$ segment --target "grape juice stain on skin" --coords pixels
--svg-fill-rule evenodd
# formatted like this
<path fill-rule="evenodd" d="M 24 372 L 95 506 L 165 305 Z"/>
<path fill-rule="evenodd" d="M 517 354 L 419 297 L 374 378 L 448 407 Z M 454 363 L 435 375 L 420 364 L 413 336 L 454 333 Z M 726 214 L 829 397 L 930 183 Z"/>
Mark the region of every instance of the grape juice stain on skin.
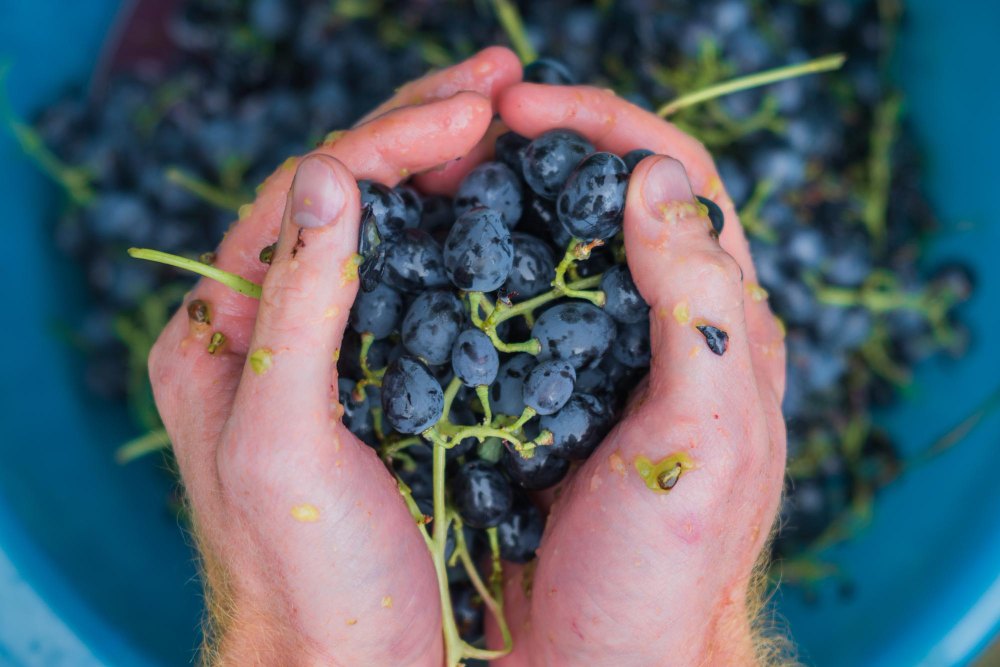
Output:
<path fill-rule="evenodd" d="M 637 457 L 634 464 L 636 470 L 648 488 L 655 492 L 663 494 L 669 493 L 676 485 L 684 472 L 695 468 L 693 461 L 689 455 L 683 452 L 678 452 L 653 463 L 646 457 L 641 455 Z"/>
<path fill-rule="evenodd" d="M 320 517 L 320 513 L 317 507 L 311 504 L 306 503 L 292 507 L 291 514 L 296 521 L 304 523 L 310 523 L 317 522 Z"/>

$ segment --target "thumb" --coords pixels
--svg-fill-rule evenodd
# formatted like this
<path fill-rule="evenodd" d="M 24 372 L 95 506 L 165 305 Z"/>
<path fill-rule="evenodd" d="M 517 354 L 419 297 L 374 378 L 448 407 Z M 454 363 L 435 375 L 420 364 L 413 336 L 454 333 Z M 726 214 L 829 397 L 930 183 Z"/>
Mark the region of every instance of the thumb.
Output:
<path fill-rule="evenodd" d="M 673 387 L 679 381 L 726 384 L 726 374 L 732 375 L 732 364 L 750 366 L 743 302 L 742 272 L 737 262 L 722 248 L 705 208 L 695 197 L 684 166 L 677 160 L 664 156 L 649 156 L 633 172 L 627 197 L 624 221 L 626 254 L 636 287 L 650 306 L 651 384 L 662 387 L 668 376 Z"/>
<path fill-rule="evenodd" d="M 272 407 L 287 400 L 295 400 L 299 409 L 307 407 L 321 412 L 327 406 L 334 366 L 334 351 L 339 346 L 357 290 L 357 273 L 353 265 L 359 231 L 360 206 L 358 189 L 354 177 L 341 162 L 330 156 L 315 154 L 301 160 L 288 195 L 274 258 L 263 283 L 261 300 L 237 401 L 261 401 Z M 288 392 L 287 387 L 301 387 L 302 391 Z M 302 406 L 302 400 L 310 401 L 310 406 Z M 250 395 L 242 395 L 245 387 Z"/>

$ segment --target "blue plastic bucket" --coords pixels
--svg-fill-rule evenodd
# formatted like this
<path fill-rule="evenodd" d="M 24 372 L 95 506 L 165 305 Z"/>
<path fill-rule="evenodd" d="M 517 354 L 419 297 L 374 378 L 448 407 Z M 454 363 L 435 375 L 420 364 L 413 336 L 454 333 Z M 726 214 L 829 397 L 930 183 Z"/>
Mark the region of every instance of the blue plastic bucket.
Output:
<path fill-rule="evenodd" d="M 50 225 L 58 199 L 54 186 L 23 159 L 10 137 L 0 132 L 0 191 L 8 249 L 0 268 L 5 294 L 2 340 L 0 459 L 0 663 L 39 665 L 175 665 L 191 661 L 197 643 L 200 602 L 191 553 L 164 502 L 171 485 L 153 456 L 121 469 L 112 459 L 113 448 L 133 434 L 125 414 L 88 398 L 79 381 L 77 353 L 53 333 L 60 321 L 71 322 L 87 302 L 75 267 L 64 265 L 52 249 Z M 825 595 L 812 607 L 791 590 L 778 598 L 806 660 L 817 665 L 949 665 L 965 663 L 980 650 L 1000 625 L 1000 415 L 991 415 L 957 448 L 906 476 L 879 496 L 873 524 L 862 536 L 830 554 L 856 583 L 855 596 L 844 602 Z M 912 0 L 897 65 L 913 120 L 926 148 L 930 193 L 945 224 L 930 250 L 933 259 L 960 258 L 976 267 L 980 290 L 963 312 L 976 337 L 971 354 L 960 362 L 935 360 L 920 367 L 910 400 L 882 417 L 906 451 L 917 451 L 961 419 L 1000 384 L 1000 350 L 991 339 L 1000 303 L 1000 230 L 992 196 L 1000 189 L 994 158 L 1000 154 L 1000 89 L 995 85 L 1000 4 Z M 86 79 L 119 4 L 111 0 L 0 2 L 0 56 L 14 63 L 8 84 L 14 108 L 26 117 L 68 86 Z"/>

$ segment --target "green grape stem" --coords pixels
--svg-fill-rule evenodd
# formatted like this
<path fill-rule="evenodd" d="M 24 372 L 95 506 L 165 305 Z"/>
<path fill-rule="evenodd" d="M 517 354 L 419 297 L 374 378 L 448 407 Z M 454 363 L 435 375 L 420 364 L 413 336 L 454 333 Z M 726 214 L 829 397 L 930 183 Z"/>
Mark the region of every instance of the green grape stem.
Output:
<path fill-rule="evenodd" d="M 128 248 L 128 254 L 133 258 L 165 264 L 189 271 L 217 281 L 239 293 L 257 299 L 261 297 L 261 286 L 235 274 L 217 268 L 199 261 L 155 250 L 143 248 Z"/>
<path fill-rule="evenodd" d="M 455 548 L 453 559 L 457 558 L 462 564 L 471 582 L 485 605 L 495 618 L 503 640 L 503 648 L 498 650 L 486 650 L 473 647 L 463 642 L 463 647 L 466 657 L 484 660 L 495 660 L 509 654 L 513 646 L 512 636 L 504 614 L 504 601 L 502 585 L 502 567 L 499 557 L 499 546 L 495 528 L 486 529 L 490 542 L 492 555 L 491 586 L 487 588 L 470 556 L 464 534 L 461 518 L 456 514 L 452 517 Z M 501 585 L 497 585 L 498 580 Z"/>
<path fill-rule="evenodd" d="M 123 465 L 128 463 L 148 454 L 170 448 L 170 440 L 165 429 L 157 429 L 149 432 L 126 443 L 116 450 L 115 457 L 116 462 Z"/>
<path fill-rule="evenodd" d="M 709 86 L 707 88 L 683 95 L 659 108 L 656 115 L 667 117 L 682 109 L 733 93 L 759 87 L 805 75 L 836 70 L 842 67 L 846 59 L 846 55 L 838 53 L 829 55 L 794 65 L 785 66 L 759 72 Z"/>
<path fill-rule="evenodd" d="M 169 167 L 165 173 L 167 180 L 183 188 L 207 203 L 221 209 L 238 212 L 240 207 L 250 201 L 250 197 L 246 195 L 228 192 L 219 187 L 210 184 L 176 167 Z"/>
<path fill-rule="evenodd" d="M 524 26 L 516 5 L 509 0 L 492 0 L 494 11 L 510 42 L 521 61 L 525 65 L 537 60 L 538 56 L 527 36 Z"/>

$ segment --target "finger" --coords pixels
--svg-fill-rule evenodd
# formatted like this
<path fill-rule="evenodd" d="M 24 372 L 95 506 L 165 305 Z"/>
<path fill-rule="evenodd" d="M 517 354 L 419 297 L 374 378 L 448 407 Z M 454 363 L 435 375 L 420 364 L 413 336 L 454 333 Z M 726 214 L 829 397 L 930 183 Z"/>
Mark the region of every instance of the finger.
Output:
<path fill-rule="evenodd" d="M 741 268 L 719 243 L 708 218 L 698 205 L 683 165 L 674 158 L 652 156 L 642 161 L 634 170 L 627 198 L 624 222 L 626 252 L 636 285 L 650 306 L 651 350 L 648 401 L 668 401 L 677 396 L 709 393 L 725 404 L 728 398 L 757 395 L 745 319 Z"/>
<path fill-rule="evenodd" d="M 433 570 L 429 559 L 417 559 L 424 544 L 405 505 L 398 501 L 396 483 L 373 451 L 330 420 L 338 415 L 329 408 L 334 350 L 345 328 L 357 286 L 356 276 L 342 270 L 355 250 L 360 214 L 359 194 L 353 175 L 342 163 L 326 155 L 312 155 L 299 163 L 288 197 L 273 263 L 265 278 L 250 350 L 227 429 L 218 451 L 219 476 L 223 487 L 277 556 L 277 575 L 298 603 L 299 619 L 307 635 L 358 653 L 338 655 L 347 664 L 394 664 L 388 654 L 439 650 L 432 632 L 439 632 L 439 616 L 432 614 L 401 624 L 400 645 L 393 648 L 378 628 L 405 616 L 408 606 L 437 612 Z M 378 661 L 358 656 L 384 654 Z M 350 543 L 351 549 L 337 551 L 336 546 Z M 324 590 L 329 594 L 316 598 L 314 590 Z"/>
<path fill-rule="evenodd" d="M 433 72 L 415 81 L 405 84 L 388 100 L 365 116 L 359 123 L 363 123 L 398 107 L 420 104 L 439 99 L 450 97 L 462 91 L 477 92 L 489 98 L 494 108 L 500 94 L 507 87 L 521 80 L 522 72 L 520 61 L 510 49 L 493 45 L 481 51 L 464 61 L 439 71 Z"/>
<path fill-rule="evenodd" d="M 190 489 L 208 487 L 215 474 L 214 444 L 221 432 L 234 397 L 257 312 L 258 300 L 237 293 L 214 280 L 202 280 L 197 284 L 159 338 L 150 355 L 149 371 L 154 393 L 181 469 Z M 422 106 L 397 109 L 343 135 L 339 140 L 314 152 L 339 159 L 358 178 L 372 178 L 394 185 L 404 173 L 420 170 L 458 157 L 478 143 L 491 121 L 490 101 L 475 93 L 461 93 L 451 98 Z M 222 239 L 214 265 L 260 283 L 269 267 L 259 260 L 259 251 L 277 238 L 283 209 L 293 173 L 294 161 L 279 168 L 261 187 L 256 201 Z M 354 249 L 356 237 L 345 248 Z"/>
<path fill-rule="evenodd" d="M 334 352 L 342 336 L 357 289 L 356 272 L 346 272 L 355 251 L 359 232 L 360 206 L 358 189 L 353 175 L 341 162 L 328 156 L 312 155 L 300 161 L 288 196 L 275 255 L 264 281 L 249 353 L 236 403 L 237 408 L 246 401 L 262 400 L 281 414 L 323 414 L 328 408 Z"/>
<path fill-rule="evenodd" d="M 415 176 L 413 182 L 420 191 L 426 194 L 437 194 L 453 196 L 458 189 L 461 182 L 469 172 L 477 166 L 492 159 L 494 155 L 496 139 L 508 130 L 501 121 L 494 121 L 481 141 L 466 155 L 446 163 L 437 168 Z"/>
<path fill-rule="evenodd" d="M 747 323 L 755 360 L 761 376 L 779 404 L 784 388 L 784 351 L 781 331 L 766 302 L 766 293 L 759 287 L 747 243 L 734 206 L 725 191 L 710 155 L 702 144 L 667 121 L 616 96 L 612 91 L 584 86 L 564 87 L 523 83 L 512 86 L 503 92 L 499 105 L 500 115 L 513 131 L 532 137 L 554 128 L 572 129 L 587 137 L 599 149 L 621 154 L 637 148 L 644 148 L 677 158 L 687 169 L 695 194 L 713 199 L 722 209 L 727 222 L 720 238 L 723 248 L 735 258 L 744 271 L 744 288 L 751 298 L 747 305 Z"/>
<path fill-rule="evenodd" d="M 424 105 L 397 109 L 345 133 L 332 143 L 322 146 L 312 153 L 337 158 L 359 179 L 368 178 L 393 186 L 410 173 L 418 172 L 459 157 L 473 148 L 483 136 L 491 121 L 491 109 L 487 99 L 475 93 L 459 93 L 453 97 Z M 269 267 L 259 260 L 260 250 L 276 239 L 297 160 L 290 160 L 263 183 L 255 201 L 225 237 L 218 251 L 215 266 L 259 283 Z M 208 305 L 212 315 L 213 331 L 222 331 L 226 337 L 228 349 L 238 354 L 245 354 L 257 309 L 257 300 L 234 292 L 216 281 L 202 280 L 194 291 L 191 299 L 200 299 Z"/>

